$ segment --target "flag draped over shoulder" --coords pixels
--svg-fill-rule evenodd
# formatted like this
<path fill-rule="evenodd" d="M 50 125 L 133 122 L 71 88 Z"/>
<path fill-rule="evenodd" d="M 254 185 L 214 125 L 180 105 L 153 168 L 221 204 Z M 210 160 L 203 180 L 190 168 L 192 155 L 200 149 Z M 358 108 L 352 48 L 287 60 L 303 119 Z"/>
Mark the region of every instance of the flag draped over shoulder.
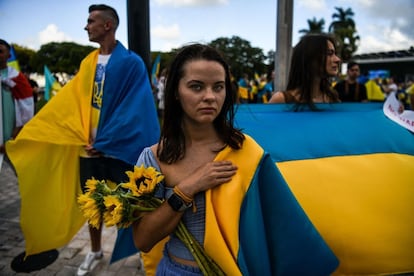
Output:
<path fill-rule="evenodd" d="M 217 155 L 216 160 L 229 160 L 238 165 L 238 172 L 230 182 L 206 192 L 206 223 L 204 247 L 209 255 L 217 262 L 227 275 L 328 275 L 335 270 L 338 264 L 335 256 L 314 227 L 296 200 L 270 156 L 247 135 L 242 150 L 232 150 L 228 147 Z"/>
<path fill-rule="evenodd" d="M 270 153 L 297 199 L 313 223 L 339 259 L 340 264 L 334 275 L 380 275 L 410 272 L 414 272 L 414 222 L 413 218 L 414 196 L 414 134 L 385 117 L 381 103 L 351 104 L 318 105 L 324 110 L 319 112 L 291 112 L 288 105 L 283 104 L 253 105 L 240 105 L 236 115 L 236 123 Z"/>
<path fill-rule="evenodd" d="M 335 270 L 338 265 L 338 260 L 312 224 L 293 195 L 272 159 L 250 136 L 246 135 L 242 150 L 234 150 L 227 147 L 216 156 L 215 160 L 229 160 L 238 165 L 238 171 L 231 181 L 206 192 L 206 208 L 204 246 L 206 251 L 222 269 L 226 275 L 328 275 Z M 155 275 L 156 265 L 161 257 L 163 240 L 147 254 L 143 254 L 145 268 L 147 275 Z"/>
<path fill-rule="evenodd" d="M 85 222 L 75 200 L 80 193 L 79 172 L 79 155 L 80 147 L 88 144 L 92 89 L 98 53 L 97 49 L 83 60 L 79 71 L 74 78 L 63 87 L 22 130 L 15 140 L 7 143 L 6 147 L 9 157 L 17 171 L 21 200 L 21 226 L 26 242 L 26 255 L 34 254 L 62 246 L 69 242 Z M 118 42 L 107 65 L 102 107 L 97 135 L 94 147 L 100 151 L 134 165 L 143 148 L 156 142 L 159 136 L 159 127 L 153 101 L 147 73 L 143 62 L 136 62 L 139 57 L 132 52 L 127 50 Z M 137 111 L 146 115 L 137 117 Z"/>
<path fill-rule="evenodd" d="M 17 172 L 21 201 L 21 216 L 20 221 L 26 244 L 26 254 L 31 255 L 63 246 L 76 234 L 85 221 L 77 205 L 76 195 L 80 193 L 79 176 L 79 154 L 80 146 L 88 144 L 91 90 L 94 74 L 93 66 L 90 71 L 82 70 L 65 86 L 59 94 L 55 97 L 28 123 L 24 127 L 16 139 L 6 144 L 6 150 Z M 84 61 L 85 65 L 89 63 L 91 67 L 96 57 Z"/>
<path fill-rule="evenodd" d="M 28 80 L 24 74 L 16 70 L 14 67 L 8 66 L 8 84 L 12 93 L 15 105 L 16 127 L 20 127 L 27 123 L 34 115 L 34 109 L 33 90 Z"/>

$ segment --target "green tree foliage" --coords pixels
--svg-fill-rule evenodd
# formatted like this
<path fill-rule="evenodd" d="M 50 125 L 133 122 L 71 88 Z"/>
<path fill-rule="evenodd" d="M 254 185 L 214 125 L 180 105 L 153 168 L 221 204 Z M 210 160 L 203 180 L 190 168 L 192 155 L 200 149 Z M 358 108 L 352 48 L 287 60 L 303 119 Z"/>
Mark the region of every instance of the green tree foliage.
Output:
<path fill-rule="evenodd" d="M 335 30 L 351 28 L 355 28 L 355 23 L 353 19 L 351 18 L 355 15 L 351 8 L 347 8 L 345 11 L 344 9 L 339 7 L 335 7 L 336 11 L 337 12 L 332 14 L 332 19 L 335 19 L 331 23 L 329 27 L 329 31 L 331 32 L 335 32 Z"/>
<path fill-rule="evenodd" d="M 270 50 L 269 52 L 268 50 L 267 57 L 267 71 L 268 75 L 270 71 L 270 74 L 274 69 L 275 71 L 275 58 L 276 52 L 274 50 Z"/>
<path fill-rule="evenodd" d="M 343 61 L 348 61 L 356 51 L 358 42 L 360 38 L 357 34 L 355 23 L 353 19 L 354 13 L 351 8 L 344 9 L 339 7 L 335 7 L 336 12 L 331 15 L 333 20 L 329 27 L 329 32 L 335 34 L 340 43 L 339 54 Z"/>
<path fill-rule="evenodd" d="M 75 43 L 67 42 L 53 42 L 42 45 L 38 52 L 22 47 L 16 47 L 16 54 L 21 65 L 29 66 L 32 72 L 43 74 L 45 64 L 53 72 L 64 72 L 69 74 L 73 74 L 78 70 L 81 60 L 87 56 L 95 48 L 91 46 L 83 46 Z M 261 74 L 270 72 L 274 67 L 275 52 L 272 50 L 265 56 L 262 49 L 251 46 L 250 42 L 239 37 L 235 36 L 229 38 L 221 37 L 209 43 L 212 46 L 220 50 L 229 62 L 233 74 L 237 79 L 245 72 L 251 77 L 256 73 Z M 178 49 L 172 49 L 172 52 L 151 52 L 151 60 L 154 61 L 158 54 L 161 54 L 160 70 L 168 66 L 172 59 Z"/>
<path fill-rule="evenodd" d="M 254 77 L 254 73 L 263 73 L 267 71 L 267 67 L 265 63 L 267 58 L 263 53 L 262 49 L 256 47 L 252 47 L 249 41 L 243 39 L 237 36 L 233 36 L 230 38 L 220 37 L 210 42 L 209 45 L 216 48 L 220 50 L 226 58 L 230 65 L 232 73 L 236 79 L 240 78 L 243 73 L 247 73 L 250 77 Z"/>
<path fill-rule="evenodd" d="M 43 73 L 44 65 L 47 65 L 49 69 L 53 72 L 65 72 L 69 74 L 74 74 L 78 69 L 80 65 L 81 60 L 84 58 L 92 51 L 97 48 L 90 46 L 85 46 L 70 42 L 64 42 L 60 43 L 54 42 L 42 45 L 40 49 L 32 59 L 31 58 L 30 64 L 35 72 Z"/>
<path fill-rule="evenodd" d="M 303 29 L 299 30 L 299 33 L 301 33 L 305 35 L 307 34 L 314 33 L 323 33 L 324 31 L 325 20 L 323 19 L 319 19 L 319 20 L 314 17 L 313 19 L 308 19 L 307 21 L 308 25 L 308 29 Z"/>

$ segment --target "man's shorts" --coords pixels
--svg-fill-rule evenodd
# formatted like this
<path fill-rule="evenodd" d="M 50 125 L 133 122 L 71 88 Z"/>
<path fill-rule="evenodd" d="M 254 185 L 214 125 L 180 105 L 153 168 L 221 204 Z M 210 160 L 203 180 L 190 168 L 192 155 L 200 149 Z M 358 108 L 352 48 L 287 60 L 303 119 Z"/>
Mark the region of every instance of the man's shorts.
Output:
<path fill-rule="evenodd" d="M 86 180 L 94 178 L 97 180 L 108 180 L 116 183 L 127 182 L 129 179 L 125 171 L 133 171 L 134 166 L 127 163 L 121 160 L 113 158 L 105 157 L 94 157 L 88 158 L 84 157 L 80 157 L 80 181 L 82 192 L 85 192 L 86 188 Z"/>

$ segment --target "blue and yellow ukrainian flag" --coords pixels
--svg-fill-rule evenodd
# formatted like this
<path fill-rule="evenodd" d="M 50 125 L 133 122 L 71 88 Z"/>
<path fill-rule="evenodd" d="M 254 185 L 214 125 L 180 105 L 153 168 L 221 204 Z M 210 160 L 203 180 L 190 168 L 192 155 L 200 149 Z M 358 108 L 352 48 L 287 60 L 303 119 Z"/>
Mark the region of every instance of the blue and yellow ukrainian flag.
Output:
<path fill-rule="evenodd" d="M 73 79 L 65 85 L 59 93 L 51 99 L 49 103 L 26 124 L 16 138 L 7 142 L 6 147 L 7 153 L 17 172 L 21 202 L 20 222 L 25 241 L 26 256 L 65 246 L 79 230 L 85 221 L 76 200 L 81 191 L 79 180 L 79 156 L 81 148 L 89 144 L 92 90 L 99 50 L 95 50 L 83 59 L 79 71 Z M 143 148 L 155 143 L 159 137 L 159 126 L 146 68 L 140 57 L 125 48 L 119 41 L 107 63 L 107 72 L 114 72 L 107 75 L 102 100 L 107 103 L 101 107 L 100 122 L 103 126 L 98 130 L 94 146 L 98 150 L 130 164 L 134 164 Z M 137 111 L 146 116 L 137 116 Z"/>
<path fill-rule="evenodd" d="M 320 104 L 321 112 L 292 112 L 289 104 L 271 104 L 239 105 L 236 115 L 236 125 L 256 140 L 264 148 L 265 154 L 248 138 L 245 148 L 237 153 L 225 148 L 215 160 L 233 160 L 239 167 L 238 174 L 228 183 L 206 193 L 206 228 L 204 245 L 207 251 L 228 275 L 330 275 L 329 269 L 334 269 L 333 275 L 385 275 L 414 272 L 414 222 L 413 218 L 414 196 L 414 134 L 387 118 L 382 112 L 382 103 L 344 104 Z M 147 275 L 153 275 L 156 265 L 151 256 L 143 253 Z M 320 234 L 329 248 L 322 243 L 313 243 Z M 336 261 L 329 253 L 331 249 L 340 262 L 336 270 Z M 300 215 L 300 206 L 307 216 Z M 325 263 L 311 266 L 324 259 Z M 312 224 L 306 223 L 308 217 Z M 279 170 L 275 170 L 274 161 Z"/>
<path fill-rule="evenodd" d="M 160 67 L 161 56 L 162 55 L 158 54 L 154 61 L 152 66 L 151 79 L 152 85 L 156 85 L 158 81 L 157 78 L 157 77 L 159 73 Z"/>
<path fill-rule="evenodd" d="M 10 52 L 10 56 L 8 60 L 7 61 L 8 66 L 10 66 L 14 68 L 18 71 L 20 71 L 20 66 L 16 56 L 15 51 L 13 45 L 9 45 L 11 46 Z"/>
<path fill-rule="evenodd" d="M 382 103 L 346 104 L 317 105 L 324 110 L 317 112 L 292 112 L 289 105 L 281 104 L 255 105 L 242 105 L 238 107 L 236 118 L 237 125 L 254 138 L 273 158 L 292 191 L 311 220 L 335 254 L 339 259 L 339 266 L 334 275 L 384 275 L 414 272 L 414 184 L 414 134 L 390 120 L 383 114 Z"/>
<path fill-rule="evenodd" d="M 45 85 L 44 97 L 47 101 L 53 97 L 54 93 L 55 93 L 61 89 L 61 85 L 60 84 L 53 75 L 49 69 L 46 65 L 44 65 Z"/>
<path fill-rule="evenodd" d="M 382 93 L 381 87 L 377 83 L 375 79 L 371 79 L 365 83 L 366 88 L 367 92 L 367 99 L 370 101 L 384 101 L 385 97 L 383 91 Z"/>

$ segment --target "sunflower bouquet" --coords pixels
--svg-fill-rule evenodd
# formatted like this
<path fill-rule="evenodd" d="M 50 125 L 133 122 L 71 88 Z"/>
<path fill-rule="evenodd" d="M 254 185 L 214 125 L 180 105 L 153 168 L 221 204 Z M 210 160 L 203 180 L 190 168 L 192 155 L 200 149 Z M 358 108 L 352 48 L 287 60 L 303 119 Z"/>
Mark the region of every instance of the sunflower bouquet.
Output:
<path fill-rule="evenodd" d="M 164 178 L 162 174 L 153 167 L 147 167 L 142 166 L 135 166 L 133 171 L 126 171 L 130 181 L 123 183 L 111 183 L 104 180 L 89 179 L 86 183 L 86 192 L 82 194 L 78 197 L 78 203 L 84 216 L 92 226 L 98 229 L 103 224 L 107 227 L 115 226 L 119 228 L 127 228 L 135 221 L 139 220 L 145 212 L 149 212 L 154 210 L 165 201 L 154 196 Z M 204 275 L 225 275 L 221 269 L 206 253 L 204 249 L 192 235 L 181 221 L 174 232 L 177 236 L 187 247 L 194 257 Z"/>

